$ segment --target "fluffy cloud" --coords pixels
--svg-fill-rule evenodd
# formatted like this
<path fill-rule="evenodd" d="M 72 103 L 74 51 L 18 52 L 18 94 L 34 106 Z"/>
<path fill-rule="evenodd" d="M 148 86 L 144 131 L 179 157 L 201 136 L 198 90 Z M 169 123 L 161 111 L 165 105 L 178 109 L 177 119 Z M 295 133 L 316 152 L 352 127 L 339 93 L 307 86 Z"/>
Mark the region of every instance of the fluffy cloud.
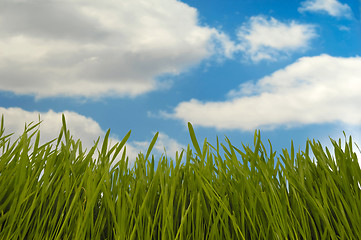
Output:
<path fill-rule="evenodd" d="M 26 111 L 20 108 L 4 108 L 0 107 L 0 116 L 3 115 L 5 122 L 5 134 L 15 133 L 14 134 L 11 139 L 14 141 L 23 133 L 24 129 L 25 123 L 29 124 L 31 122 L 37 123 L 39 119 L 39 114 L 42 122 L 40 126 L 40 140 L 41 144 L 45 143 L 58 137 L 62 124 L 62 113 L 55 112 L 51 110 L 47 112 L 32 112 Z M 94 142 L 100 137 L 100 142 L 97 148 L 100 148 L 102 143 L 105 132 L 96 121 L 88 117 L 86 117 L 75 112 L 65 111 L 64 113 L 68 128 L 75 139 L 80 139 L 84 149 L 89 149 L 94 146 Z M 173 154 L 177 151 L 181 151 L 185 147 L 164 133 L 160 133 L 152 153 L 159 156 L 164 152 L 164 148 Z M 146 153 L 151 139 L 146 141 L 131 141 L 129 138 L 126 146 L 130 164 L 134 161 L 139 152 Z M 110 137 L 109 147 L 122 140 L 115 137 Z"/>
<path fill-rule="evenodd" d="M 181 149 L 187 149 L 187 147 L 179 143 L 174 139 L 171 138 L 167 135 L 161 132 L 160 132 L 156 143 L 153 149 L 153 151 L 158 152 L 156 153 L 161 154 L 166 153 L 169 157 L 173 158 L 177 150 L 180 154 Z M 149 146 L 151 141 L 133 141 L 132 144 L 135 148 L 140 149 L 144 149 L 141 151 L 145 154 Z"/>
<path fill-rule="evenodd" d="M 58 113 L 51 110 L 43 113 L 34 111 L 34 112 L 27 111 L 20 108 L 4 108 L 0 107 L 0 115 L 4 115 L 6 133 L 14 133 L 14 140 L 23 133 L 25 124 L 29 124 L 31 122 L 38 123 L 39 119 L 42 121 L 40 129 L 41 135 L 41 143 L 47 142 L 59 136 L 62 125 L 62 117 L 61 113 Z M 66 118 L 68 128 L 75 139 L 82 139 L 83 144 L 88 147 L 92 147 L 98 137 L 104 136 L 105 132 L 101 128 L 99 124 L 92 119 L 78 114 L 74 112 L 65 111 L 64 114 Z"/>
<path fill-rule="evenodd" d="M 352 16 L 352 12 L 350 7 L 346 4 L 343 4 L 336 0 L 307 0 L 303 2 L 301 2 L 301 6 L 299 9 L 300 12 L 310 11 L 311 12 L 325 12 L 332 16 L 337 17 L 344 17 L 349 18 Z"/>
<path fill-rule="evenodd" d="M 229 92 L 229 100 L 221 102 L 203 102 L 193 99 L 187 102 L 180 103 L 168 117 L 179 119 L 192 122 L 194 125 L 224 129 L 254 130 L 255 128 L 272 129 L 276 127 L 285 126 L 291 127 L 296 125 L 339 122 L 351 125 L 361 124 L 361 113 L 358 106 L 361 101 L 361 83 L 360 79 L 361 73 L 361 57 L 345 58 L 326 55 L 311 57 L 304 57 L 289 66 L 261 79 L 255 83 L 249 82 L 241 84 L 239 89 Z"/>
<path fill-rule="evenodd" d="M 252 61 L 257 62 L 261 60 L 274 60 L 295 51 L 300 51 L 304 50 L 308 47 L 310 40 L 316 37 L 315 26 L 306 24 L 301 24 L 294 21 L 287 23 L 281 22 L 273 18 L 268 19 L 262 16 L 254 16 L 249 19 L 249 22 L 245 23 L 239 30 L 237 35 L 240 42 L 238 45 L 238 49 L 242 50 Z"/>
<path fill-rule="evenodd" d="M 167 86 L 168 82 L 160 82 L 156 77 L 166 74 L 177 74 L 220 51 L 229 57 L 232 43 L 225 35 L 213 28 L 203 27 L 198 24 L 197 10 L 179 1 L 173 0 L 158 0 L 140 1 L 126 0 L 118 1 L 114 0 L 106 1 L 96 0 L 91 2 L 82 0 L 56 1 L 39 0 L 33 1 L 23 1 L 5 0 L 0 2 L 0 47 L 1 51 L 0 62 L 0 90 L 10 91 L 19 94 L 32 94 L 37 97 L 68 96 L 100 97 L 108 94 L 121 97 L 128 96 L 132 97 Z"/>

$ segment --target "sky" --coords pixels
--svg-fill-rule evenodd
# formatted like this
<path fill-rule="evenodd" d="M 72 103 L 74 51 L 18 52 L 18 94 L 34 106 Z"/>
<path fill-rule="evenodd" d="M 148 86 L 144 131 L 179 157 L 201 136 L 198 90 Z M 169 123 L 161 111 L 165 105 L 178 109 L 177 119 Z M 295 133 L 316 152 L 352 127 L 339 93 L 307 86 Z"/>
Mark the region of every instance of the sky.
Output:
<path fill-rule="evenodd" d="M 110 128 L 112 144 L 119 141 L 131 130 L 131 136 L 127 143 L 127 152 L 132 162 L 139 151 L 146 153 L 149 144 L 155 133 L 160 132 L 153 153 L 160 156 L 165 151 L 170 158 L 174 158 L 175 152 L 185 148 L 191 143 L 187 127 L 188 122 L 192 123 L 200 144 L 205 138 L 214 145 L 217 137 L 222 143 L 227 136 L 234 146 L 241 148 L 243 144 L 253 146 L 254 131 L 260 129 L 262 140 L 267 148 L 269 139 L 279 156 L 283 148 L 289 149 L 292 140 L 297 150 L 304 151 L 306 139 L 317 139 L 325 146 L 332 147 L 329 137 L 336 139 L 343 138 L 343 131 L 361 146 L 361 31 L 360 2 L 356 0 L 301 0 L 297 1 L 273 0 L 120 0 L 0 0 L 0 113 L 5 119 L 6 132 L 22 133 L 25 123 L 42 120 L 40 130 L 42 143 L 57 137 L 61 127 L 61 115 L 65 114 L 68 127 L 76 140 L 80 139 L 88 150 L 98 137 L 103 137 Z"/>

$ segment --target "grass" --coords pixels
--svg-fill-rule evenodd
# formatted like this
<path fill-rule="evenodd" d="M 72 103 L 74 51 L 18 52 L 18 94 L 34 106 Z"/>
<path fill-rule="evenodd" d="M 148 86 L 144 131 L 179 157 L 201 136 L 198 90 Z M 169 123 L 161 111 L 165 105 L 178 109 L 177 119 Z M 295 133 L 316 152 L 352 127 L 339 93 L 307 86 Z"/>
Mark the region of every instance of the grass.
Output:
<path fill-rule="evenodd" d="M 243 145 L 238 149 L 226 138 L 224 144 L 218 142 L 214 147 L 205 140 L 202 147 L 197 141 L 192 125 L 188 125 L 194 152 L 189 147 L 181 152 L 177 152 L 173 160 L 162 155 L 155 170 L 155 158 L 150 154 L 158 135 L 153 138 L 146 155 L 139 154 L 132 168 L 128 167 L 125 144 L 131 133 L 126 134 L 123 140 L 109 149 L 108 144 L 109 130 L 105 135 L 103 143 L 98 147 L 99 139 L 89 151 L 84 151 L 80 140 L 75 141 L 67 130 L 64 115 L 63 126 L 57 139 L 43 145 L 39 144 L 40 134 L 37 123 L 28 125 L 21 137 L 11 144 L 10 137 L 4 135 L 4 119 L 2 118 L 0 132 L 0 239 L 357 239 L 361 234 L 361 172 L 357 157 L 352 148 L 352 138 L 341 147 L 341 139 L 337 142 L 331 139 L 334 149 L 333 154 L 315 141 L 307 141 L 306 150 L 295 153 L 293 145 L 289 151 L 285 149 L 278 155 L 273 151 L 271 143 L 268 152 L 260 139 L 260 133 L 255 131 L 253 148 Z M 314 159 L 309 157 L 312 150 Z"/>

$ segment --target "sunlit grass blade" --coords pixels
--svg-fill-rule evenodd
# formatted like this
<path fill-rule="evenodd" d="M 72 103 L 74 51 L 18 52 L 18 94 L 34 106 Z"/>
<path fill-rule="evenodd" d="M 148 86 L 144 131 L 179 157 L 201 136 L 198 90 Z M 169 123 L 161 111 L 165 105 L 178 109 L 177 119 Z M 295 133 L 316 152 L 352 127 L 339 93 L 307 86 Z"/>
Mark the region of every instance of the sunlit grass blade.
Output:
<path fill-rule="evenodd" d="M 147 160 L 151 152 L 151 151 L 153 148 L 155 144 L 159 134 L 159 132 L 157 132 L 153 138 L 150 144 L 146 153 L 145 160 Z"/>
<path fill-rule="evenodd" d="M 196 137 L 192 124 L 189 122 L 188 121 L 188 126 L 189 132 L 191 139 L 193 145 L 199 157 L 203 156 L 201 151 L 197 140 Z"/>

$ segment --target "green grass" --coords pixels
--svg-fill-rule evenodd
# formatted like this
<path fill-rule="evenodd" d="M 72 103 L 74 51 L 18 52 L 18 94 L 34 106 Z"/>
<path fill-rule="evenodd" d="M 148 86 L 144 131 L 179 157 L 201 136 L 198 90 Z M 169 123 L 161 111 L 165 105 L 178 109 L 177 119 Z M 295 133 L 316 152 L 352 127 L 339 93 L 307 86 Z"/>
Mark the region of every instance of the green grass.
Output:
<path fill-rule="evenodd" d="M 109 130 L 102 144 L 97 147 L 99 141 L 88 151 L 83 150 L 81 141 L 72 139 L 63 115 L 63 126 L 57 139 L 43 145 L 39 145 L 40 133 L 37 129 L 39 124 L 29 124 L 21 137 L 12 143 L 9 136 L 4 136 L 4 119 L 2 118 L 0 132 L 0 239 L 276 239 L 357 239 L 361 234 L 361 172 L 356 155 L 353 150 L 351 137 L 341 147 L 341 139 L 337 142 L 331 139 L 334 149 L 332 154 L 317 141 L 307 141 L 306 149 L 296 153 L 293 146 L 277 155 L 272 149 L 271 142 L 268 151 L 261 141 L 259 132 L 255 132 L 253 148 L 243 145 L 237 149 L 226 137 L 224 144 L 218 142 L 214 147 L 205 140 L 203 146 L 198 144 L 192 125 L 188 125 L 194 152 L 189 148 L 176 154 L 173 160 L 162 155 L 155 170 L 156 161 L 151 153 L 158 134 L 153 139 L 145 156 L 140 153 L 130 169 L 124 148 L 130 132 L 119 143 L 108 149 Z M 314 158 L 309 158 L 312 151 Z"/>

